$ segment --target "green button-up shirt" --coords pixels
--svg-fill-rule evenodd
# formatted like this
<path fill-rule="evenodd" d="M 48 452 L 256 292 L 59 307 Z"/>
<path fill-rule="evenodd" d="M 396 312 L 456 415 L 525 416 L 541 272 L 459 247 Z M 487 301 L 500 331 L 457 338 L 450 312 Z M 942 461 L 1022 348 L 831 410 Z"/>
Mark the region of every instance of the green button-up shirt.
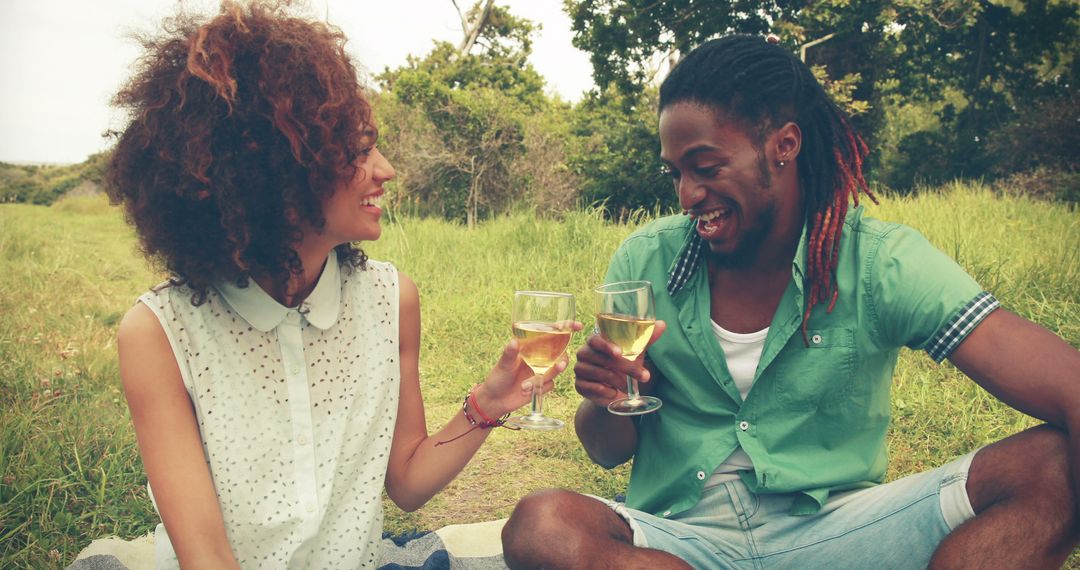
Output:
<path fill-rule="evenodd" d="M 654 391 L 665 403 L 660 412 L 642 417 L 627 502 L 633 508 L 663 516 L 687 510 L 699 501 L 706 479 L 740 445 L 753 461 L 754 471 L 740 473 L 751 491 L 758 493 L 799 492 L 792 514 L 816 513 L 831 492 L 881 483 L 887 468 L 885 437 L 890 418 L 890 385 L 900 346 L 927 350 L 940 362 L 998 303 L 958 266 L 911 227 L 864 218 L 860 207 L 848 214 L 840 244 L 837 275 L 839 298 L 831 314 L 823 304 L 813 307 L 807 329 L 808 347 L 800 331 L 803 310 L 807 240 L 804 234 L 793 263 L 791 280 L 773 317 L 749 395 L 743 402 L 727 368 L 724 355 L 711 329 L 710 296 L 705 260 L 708 252 L 686 216 L 671 216 L 654 221 L 631 235 L 615 253 L 605 281 L 646 280 L 653 283 L 657 317 L 669 323 L 666 332 L 647 352 L 662 375 Z"/>

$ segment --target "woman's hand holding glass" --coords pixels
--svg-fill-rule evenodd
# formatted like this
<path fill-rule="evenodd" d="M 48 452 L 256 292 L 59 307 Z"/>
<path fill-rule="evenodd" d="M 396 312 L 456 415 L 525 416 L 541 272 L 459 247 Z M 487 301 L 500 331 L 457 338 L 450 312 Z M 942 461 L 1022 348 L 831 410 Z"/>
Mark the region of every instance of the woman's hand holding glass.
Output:
<path fill-rule="evenodd" d="M 475 390 L 478 405 L 486 414 L 495 419 L 529 404 L 533 398 L 534 387 L 542 393 L 547 393 L 554 388 L 554 378 L 564 371 L 568 363 L 568 357 L 564 352 L 547 371 L 538 375 L 520 358 L 520 342 L 514 338 L 505 346 L 499 360 L 482 383 Z M 573 330 L 578 330 L 582 328 L 579 322 Z"/>
<path fill-rule="evenodd" d="M 571 294 L 545 291 L 516 291 L 514 299 L 512 313 L 512 331 L 520 351 L 521 360 L 538 376 L 533 380 L 530 410 L 527 414 L 510 419 L 506 424 L 520 429 L 541 430 L 553 430 L 563 427 L 564 421 L 544 416 L 542 411 L 543 395 L 548 390 L 545 379 L 555 375 L 548 375 L 555 364 L 566 359 L 566 349 L 572 334 L 582 328 L 582 324 L 574 319 L 576 312 L 574 298 Z"/>

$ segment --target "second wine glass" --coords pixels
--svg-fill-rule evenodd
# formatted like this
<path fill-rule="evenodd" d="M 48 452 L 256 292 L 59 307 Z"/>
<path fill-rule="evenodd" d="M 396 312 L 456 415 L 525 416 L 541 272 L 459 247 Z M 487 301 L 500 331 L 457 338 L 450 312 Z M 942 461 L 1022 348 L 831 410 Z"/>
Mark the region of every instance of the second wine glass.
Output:
<path fill-rule="evenodd" d="M 528 414 L 512 418 L 505 423 L 518 428 L 536 430 L 554 430 L 565 426 L 563 421 L 544 416 L 542 410 L 543 403 L 542 382 L 538 379 L 553 366 L 563 354 L 572 336 L 575 308 L 574 298 L 571 294 L 545 291 L 516 291 L 514 299 L 512 314 L 512 332 L 518 343 L 521 357 L 536 375 L 533 384 L 530 410 Z"/>
<path fill-rule="evenodd" d="M 651 283 L 647 281 L 626 281 L 607 284 L 595 289 L 598 306 L 596 325 L 599 334 L 620 348 L 624 359 L 634 361 L 646 348 L 656 326 Z M 662 406 L 662 399 L 650 396 L 641 396 L 638 391 L 637 380 L 627 375 L 627 397 L 613 401 L 608 406 L 609 412 L 619 415 L 639 415 L 654 412 Z"/>

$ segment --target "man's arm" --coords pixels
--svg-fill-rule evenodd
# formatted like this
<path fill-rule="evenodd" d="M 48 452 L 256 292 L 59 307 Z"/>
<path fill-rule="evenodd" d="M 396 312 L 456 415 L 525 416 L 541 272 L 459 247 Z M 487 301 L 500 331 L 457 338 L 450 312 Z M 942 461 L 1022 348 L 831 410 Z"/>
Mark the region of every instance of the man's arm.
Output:
<path fill-rule="evenodd" d="M 993 395 L 1017 410 L 1055 425 L 1068 433 L 1070 442 L 1070 462 L 1076 498 L 1080 501 L 1080 399 L 1080 352 L 1046 329 L 1003 309 L 997 309 L 983 320 L 965 339 L 948 358 L 961 370 Z"/>

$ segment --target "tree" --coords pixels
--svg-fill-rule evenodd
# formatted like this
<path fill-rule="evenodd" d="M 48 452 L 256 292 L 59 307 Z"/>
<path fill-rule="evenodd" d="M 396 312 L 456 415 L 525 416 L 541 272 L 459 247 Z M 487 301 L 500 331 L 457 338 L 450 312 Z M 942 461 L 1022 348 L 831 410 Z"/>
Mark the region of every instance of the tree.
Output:
<path fill-rule="evenodd" d="M 464 39 L 457 47 L 440 41 L 424 59 L 410 57 L 406 65 L 378 76 L 383 91 L 376 106 L 383 123 L 396 125 L 384 138 L 388 155 L 402 173 L 399 187 L 422 203 L 421 211 L 464 221 L 471 227 L 486 215 L 508 210 L 519 196 L 520 183 L 513 178 L 523 170 L 513 166 L 526 150 L 527 135 L 536 129 L 527 129 L 525 118 L 546 109 L 550 104 L 543 93 L 544 80 L 526 60 L 531 51 L 531 34 L 538 28 L 532 23 L 488 2 L 474 5 L 462 18 Z"/>
<path fill-rule="evenodd" d="M 753 33 L 762 34 L 770 29 L 770 22 L 782 13 L 777 1 L 735 0 L 727 2 L 704 2 L 693 0 L 565 0 L 564 7 L 571 19 L 575 46 L 589 53 L 594 72 L 594 81 L 603 90 L 612 84 L 624 96 L 638 91 L 653 80 L 656 59 L 675 59 L 709 38 L 726 33 Z"/>
<path fill-rule="evenodd" d="M 900 186 L 931 174 L 921 168 L 924 156 L 937 159 L 934 176 L 985 175 L 995 160 L 988 145 L 1000 128 L 1019 117 L 1017 111 L 1076 92 L 1078 54 L 1080 50 L 1080 3 L 1068 0 L 828 0 L 811 3 L 791 0 L 710 2 L 690 0 L 566 0 L 565 6 L 573 21 L 576 46 L 590 53 L 598 86 L 612 85 L 624 94 L 638 92 L 651 81 L 650 69 L 657 59 L 674 59 L 705 40 L 729 33 L 763 34 L 772 30 L 795 52 L 805 51 L 806 62 L 826 71 L 826 86 L 835 95 L 846 92 L 849 100 L 837 100 L 856 114 L 854 123 L 873 146 L 890 113 L 905 105 L 921 105 L 935 113 L 934 131 L 891 132 L 890 148 L 896 149 L 896 162 L 877 166 L 884 178 Z"/>
<path fill-rule="evenodd" d="M 664 168 L 659 159 L 659 144 L 656 108 L 658 94 L 656 88 L 649 88 L 637 95 L 625 95 L 610 87 L 604 93 L 591 93 L 575 108 L 572 123 L 573 147 L 568 158 L 568 167 L 581 180 L 580 197 L 585 204 L 602 206 L 609 216 L 620 219 L 641 210 L 668 210 L 677 206 L 677 198 L 670 178 L 664 174 Z"/>
<path fill-rule="evenodd" d="M 1044 0 L 952 1 L 908 0 L 897 2 L 896 19 L 904 25 L 897 28 L 893 45 L 895 55 L 889 62 L 894 92 L 903 93 L 909 102 L 932 104 L 946 102 L 937 112 L 939 128 L 929 133 L 915 132 L 908 135 L 912 140 L 900 144 L 913 150 L 912 168 L 886 171 L 887 178 L 896 186 L 906 186 L 914 180 L 929 180 L 957 176 L 992 176 L 1006 173 L 997 168 L 1004 156 L 995 150 L 1019 141 L 1000 140 L 1002 134 L 1019 135 L 1019 130 L 1005 128 L 1025 116 L 1026 110 L 1067 100 L 1076 93 L 1078 55 L 1080 51 L 1080 3 Z M 915 154 L 932 153 L 948 163 L 948 172 L 934 174 L 919 168 Z"/>

